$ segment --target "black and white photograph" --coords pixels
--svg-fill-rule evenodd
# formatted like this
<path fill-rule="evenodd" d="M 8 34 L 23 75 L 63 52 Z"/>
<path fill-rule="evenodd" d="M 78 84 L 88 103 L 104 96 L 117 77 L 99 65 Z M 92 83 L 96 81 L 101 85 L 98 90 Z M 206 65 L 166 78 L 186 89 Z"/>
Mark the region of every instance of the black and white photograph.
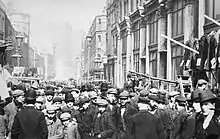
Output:
<path fill-rule="evenodd" d="M 220 0 L 0 0 L 0 139 L 220 139 Z"/>

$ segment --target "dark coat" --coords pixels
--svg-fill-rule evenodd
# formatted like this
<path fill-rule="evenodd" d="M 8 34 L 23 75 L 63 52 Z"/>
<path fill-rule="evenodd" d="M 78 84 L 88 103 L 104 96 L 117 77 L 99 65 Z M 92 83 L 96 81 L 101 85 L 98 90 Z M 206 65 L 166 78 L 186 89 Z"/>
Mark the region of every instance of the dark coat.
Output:
<path fill-rule="evenodd" d="M 169 139 L 171 134 L 172 129 L 173 131 L 174 124 L 173 124 L 171 115 L 169 114 L 167 110 L 160 109 L 158 108 L 155 113 L 155 115 L 157 115 L 161 120 L 164 128 L 166 139 Z"/>
<path fill-rule="evenodd" d="M 127 129 L 128 123 L 129 122 L 127 122 L 129 118 L 138 112 L 138 110 L 132 106 L 132 105 L 128 103 L 127 105 L 126 103 L 125 111 L 122 118 L 121 113 L 121 109 L 123 108 L 119 107 L 117 110 L 117 114 L 116 118 L 117 118 L 116 122 L 117 122 L 116 126 L 118 134 L 118 139 L 125 139 L 127 135 L 128 131 Z M 123 118 L 124 120 L 125 125 L 125 129 L 124 131 L 123 124 Z"/>
<path fill-rule="evenodd" d="M 187 130 L 184 130 L 183 137 L 185 139 L 190 139 L 195 137 L 196 130 L 195 132 L 196 126 L 196 122 L 199 118 L 201 115 L 201 113 L 193 113 L 193 114 L 187 117 L 186 122 L 186 127 L 185 129 Z"/>
<path fill-rule="evenodd" d="M 186 111 L 185 109 L 182 110 L 178 112 L 178 113 L 174 118 L 173 123 L 174 121 L 174 126 L 173 131 L 171 137 L 171 139 L 184 139 L 184 135 L 186 128 L 186 119 L 187 119 L 189 115 Z"/>
<path fill-rule="evenodd" d="M 111 110 L 110 106 L 108 106 L 106 111 L 111 115 L 113 123 L 114 128 L 115 126 L 113 137 L 112 135 L 112 139 L 117 139 L 118 133 L 116 128 L 117 126 L 117 121 L 118 123 L 117 118 L 117 109 L 120 108 L 116 105 L 113 105 L 112 109 Z"/>
<path fill-rule="evenodd" d="M 204 116 L 200 116 L 200 117 L 196 122 L 196 139 L 220 139 L 220 122 L 219 118 L 220 119 L 219 115 L 217 115 L 215 114 L 212 118 L 207 128 L 205 129 L 203 129 Z"/>
<path fill-rule="evenodd" d="M 107 111 L 102 114 L 101 115 L 101 116 L 96 118 L 94 126 L 94 135 L 95 137 L 100 134 L 102 139 L 108 139 L 112 138 L 112 136 L 114 132 L 115 127 L 114 126 L 113 122 L 112 118 L 113 119 L 111 115 Z"/>
<path fill-rule="evenodd" d="M 30 106 L 31 107 L 27 107 L 17 113 L 14 119 L 14 121 L 11 132 L 11 139 L 47 139 L 48 137 L 48 131 L 46 122 L 45 117 L 43 113 Z"/>
<path fill-rule="evenodd" d="M 136 114 L 129 118 L 129 136 L 126 137 L 129 139 L 165 139 L 165 136 L 163 126 L 161 121 L 159 117 L 155 115 L 152 114 L 146 110 L 141 110 Z"/>
<path fill-rule="evenodd" d="M 90 139 L 91 137 L 92 130 L 93 126 L 94 117 L 93 117 L 94 115 L 87 109 L 86 111 L 82 112 L 79 113 L 76 117 L 78 123 L 78 127 L 79 133 L 81 137 L 81 139 Z"/>

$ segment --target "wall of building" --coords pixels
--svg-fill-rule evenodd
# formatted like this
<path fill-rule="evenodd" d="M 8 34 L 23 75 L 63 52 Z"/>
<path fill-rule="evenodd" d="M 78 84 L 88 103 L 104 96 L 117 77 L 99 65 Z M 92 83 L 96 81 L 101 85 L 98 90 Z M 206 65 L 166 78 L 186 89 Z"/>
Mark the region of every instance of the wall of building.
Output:
<path fill-rule="evenodd" d="M 198 9 L 199 1 L 191 0 L 150 0 L 146 1 L 140 0 L 111 0 L 107 5 L 107 45 L 106 45 L 108 60 L 108 80 L 118 87 L 122 87 L 124 82 L 126 79 L 126 75 L 130 69 L 131 70 L 138 72 L 150 74 L 152 76 L 163 78 L 171 80 L 175 80 L 177 75 L 183 74 L 183 70 L 180 66 L 184 52 L 182 47 L 172 43 L 163 38 L 160 34 L 164 34 L 177 40 L 184 43 L 192 38 L 198 37 L 198 28 L 203 28 L 203 26 L 198 26 Z M 113 52 L 116 47 L 117 53 Z M 114 55 L 118 56 L 114 60 Z"/>
<path fill-rule="evenodd" d="M 96 79 L 94 78 L 103 79 L 104 77 L 104 70 L 102 59 L 103 56 L 106 55 L 106 15 L 100 15 L 96 16 L 93 22 L 87 35 L 87 37 L 85 37 L 84 46 L 84 74 L 88 80 L 88 76 L 91 78 Z M 97 63 L 97 58 L 101 60 Z M 88 42 L 88 37 L 92 39 L 89 41 Z"/>

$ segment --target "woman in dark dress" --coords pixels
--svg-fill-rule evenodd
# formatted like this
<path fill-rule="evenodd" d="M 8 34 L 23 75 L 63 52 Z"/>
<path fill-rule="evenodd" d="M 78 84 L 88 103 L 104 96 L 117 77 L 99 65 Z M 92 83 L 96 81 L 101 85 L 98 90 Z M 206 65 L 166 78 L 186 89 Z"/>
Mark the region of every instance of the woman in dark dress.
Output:
<path fill-rule="evenodd" d="M 220 139 L 220 116 L 216 111 L 215 106 L 216 100 L 216 96 L 210 91 L 212 90 L 207 89 L 202 93 L 201 94 L 201 100 L 202 112 L 202 116 L 200 116 L 196 123 L 196 139 Z"/>

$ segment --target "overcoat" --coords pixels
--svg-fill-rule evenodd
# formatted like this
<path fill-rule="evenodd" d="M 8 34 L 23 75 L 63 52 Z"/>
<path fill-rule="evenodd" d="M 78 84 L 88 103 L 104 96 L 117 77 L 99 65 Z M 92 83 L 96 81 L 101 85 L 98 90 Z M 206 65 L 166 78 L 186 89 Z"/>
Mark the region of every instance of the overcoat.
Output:
<path fill-rule="evenodd" d="M 14 119 L 14 121 L 11 132 L 11 138 L 14 139 L 48 139 L 48 131 L 46 122 L 45 117 L 43 113 L 37 110 L 33 107 L 31 106 L 27 106 L 27 107 L 17 113 Z"/>
<path fill-rule="evenodd" d="M 159 117 L 155 115 L 152 114 L 146 110 L 140 110 L 140 111 L 131 117 L 130 116 L 128 123 L 129 121 L 129 136 L 126 138 L 131 139 L 165 139 L 164 128 L 163 130 L 163 125 Z"/>

